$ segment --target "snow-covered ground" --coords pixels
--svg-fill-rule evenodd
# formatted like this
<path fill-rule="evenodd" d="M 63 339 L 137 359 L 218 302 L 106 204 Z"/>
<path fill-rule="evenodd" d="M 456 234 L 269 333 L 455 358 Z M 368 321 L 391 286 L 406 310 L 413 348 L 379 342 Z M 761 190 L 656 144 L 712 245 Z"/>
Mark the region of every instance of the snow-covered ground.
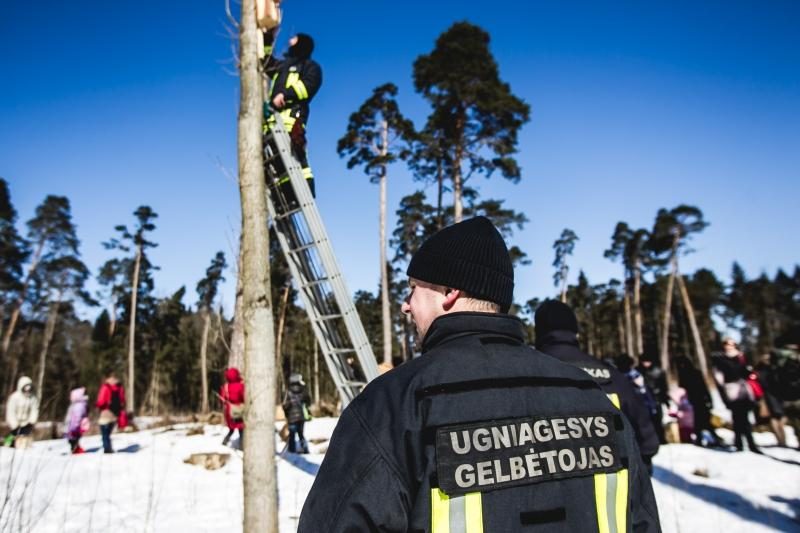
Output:
<path fill-rule="evenodd" d="M 203 435 L 186 436 L 190 424 L 167 430 L 163 428 L 112 436 L 118 454 L 102 455 L 99 436 L 83 438 L 82 443 L 90 454 L 68 456 L 66 441 L 40 441 L 27 451 L 0 448 L 0 532 L 101 531 L 204 531 L 235 530 L 240 527 L 242 511 L 241 454 L 220 444 L 226 430 L 220 426 L 207 426 Z M 800 531 L 800 451 L 775 447 L 772 434 L 757 434 L 757 440 L 763 447 L 765 455 L 706 450 L 690 445 L 667 445 L 656 455 L 654 482 L 664 532 L 719 532 Z M 322 441 L 311 445 L 312 455 L 283 454 L 278 461 L 281 532 L 294 532 L 304 500 L 321 460 L 336 419 L 315 419 L 305 428 L 308 439 Z M 229 462 L 216 471 L 183 463 L 192 453 L 229 452 Z M 730 442 L 732 434 L 722 429 L 719 433 Z"/>

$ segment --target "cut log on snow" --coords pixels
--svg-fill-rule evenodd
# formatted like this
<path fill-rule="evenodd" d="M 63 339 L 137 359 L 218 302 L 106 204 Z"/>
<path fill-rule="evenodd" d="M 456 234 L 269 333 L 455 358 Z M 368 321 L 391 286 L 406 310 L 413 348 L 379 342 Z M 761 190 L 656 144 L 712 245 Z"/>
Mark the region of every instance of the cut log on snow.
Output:
<path fill-rule="evenodd" d="M 213 452 L 211 453 L 199 453 L 191 454 L 189 458 L 185 459 L 183 463 L 201 466 L 208 470 L 216 470 L 222 468 L 228 461 L 231 455 L 228 454 Z"/>

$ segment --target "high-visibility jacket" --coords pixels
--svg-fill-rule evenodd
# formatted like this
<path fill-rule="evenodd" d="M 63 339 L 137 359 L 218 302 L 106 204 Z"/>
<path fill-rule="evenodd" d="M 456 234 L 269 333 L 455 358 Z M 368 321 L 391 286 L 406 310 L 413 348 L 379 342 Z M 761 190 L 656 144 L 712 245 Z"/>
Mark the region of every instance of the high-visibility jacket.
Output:
<path fill-rule="evenodd" d="M 300 120 L 303 126 L 307 125 L 309 113 L 309 105 L 318 91 L 322 83 L 322 72 L 319 64 L 310 58 L 296 58 L 290 57 L 280 60 L 268 55 L 265 61 L 265 71 L 270 78 L 270 88 L 267 105 L 270 105 L 273 98 L 279 94 L 284 94 L 285 106 L 279 111 L 287 131 L 291 130 L 296 120 Z"/>
<path fill-rule="evenodd" d="M 373 380 L 342 414 L 301 515 L 298 531 L 357 531 L 477 533 L 526 531 L 533 525 L 536 531 L 660 531 L 657 508 L 650 480 L 639 453 L 631 425 L 588 374 L 526 346 L 523 323 L 509 315 L 477 313 L 451 313 L 435 319 L 422 344 L 423 355 Z"/>

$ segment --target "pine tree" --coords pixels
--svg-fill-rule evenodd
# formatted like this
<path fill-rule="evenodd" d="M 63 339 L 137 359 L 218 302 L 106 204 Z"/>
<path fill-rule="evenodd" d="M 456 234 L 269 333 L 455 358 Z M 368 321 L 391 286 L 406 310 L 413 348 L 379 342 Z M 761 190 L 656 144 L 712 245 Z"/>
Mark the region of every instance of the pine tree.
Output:
<path fill-rule="evenodd" d="M 218 291 L 219 283 L 225 279 L 222 274 L 227 265 L 223 251 L 219 251 L 212 260 L 210 265 L 206 270 L 206 276 L 197 284 L 198 302 L 198 311 L 203 315 L 203 330 L 200 350 L 202 395 L 201 408 L 201 413 L 207 413 L 209 408 L 208 372 L 207 359 L 208 338 L 211 319 L 211 310 Z"/>
<path fill-rule="evenodd" d="M 388 83 L 374 89 L 372 95 L 350 117 L 346 133 L 338 142 L 337 149 L 340 156 L 349 156 L 347 167 L 361 166 L 372 182 L 380 184 L 379 215 L 379 243 L 382 323 L 383 331 L 383 363 L 391 366 L 392 356 L 392 334 L 386 250 L 387 246 L 386 218 L 388 166 L 394 162 L 408 158 L 410 153 L 409 146 L 415 135 L 413 124 L 403 116 L 396 101 L 397 88 L 394 84 Z"/>
<path fill-rule="evenodd" d="M 652 255 L 654 264 L 661 266 L 671 265 L 665 296 L 662 328 L 661 359 L 662 368 L 670 375 L 669 344 L 669 334 L 671 319 L 672 295 L 676 279 L 691 328 L 694 341 L 698 366 L 704 377 L 708 377 L 706 357 L 699 334 L 692 306 L 683 279 L 679 273 L 679 257 L 692 251 L 688 245 L 692 235 L 703 230 L 708 224 L 703 218 L 702 211 L 695 207 L 682 204 L 670 210 L 659 209 L 647 246 Z"/>
<path fill-rule="evenodd" d="M 28 243 L 18 233 L 16 227 L 17 213 L 11 202 L 8 186 L 4 179 L 0 177 L 0 338 L 5 339 L 4 327 L 7 316 L 14 302 L 20 299 L 23 289 L 23 271 L 24 263 L 30 254 Z M 3 348 L 0 354 L 0 367 L 7 371 L 5 357 L 8 346 L 4 340 L 2 344 Z"/>
<path fill-rule="evenodd" d="M 133 254 L 122 259 L 124 265 L 130 269 L 125 273 L 128 278 L 130 301 L 128 309 L 129 326 L 128 335 L 128 357 L 127 394 L 126 405 L 131 412 L 136 412 L 135 395 L 136 378 L 135 367 L 137 313 L 142 302 L 138 302 L 140 294 L 147 295 L 152 287 L 152 279 L 149 272 L 158 268 L 151 264 L 147 256 L 147 249 L 157 247 L 156 243 L 148 240 L 147 235 L 156 229 L 153 220 L 159 216 L 148 206 L 141 206 L 133 213 L 137 220 L 132 232 L 124 225 L 119 225 L 114 228 L 119 234 L 119 238 L 114 238 L 103 244 L 107 249 L 120 251 L 126 254 Z"/>
<path fill-rule="evenodd" d="M 554 276 L 554 283 L 556 287 L 560 287 L 560 301 L 566 302 L 567 279 L 569 268 L 567 261 L 567 257 L 573 253 L 575 244 L 578 238 L 575 232 L 571 229 L 565 228 L 562 232 L 560 238 L 555 241 L 553 245 L 555 252 L 555 258 L 552 264 L 556 269 Z"/>
<path fill-rule="evenodd" d="M 509 85 L 500 80 L 498 66 L 489 48 L 490 35 L 480 28 L 467 22 L 457 22 L 440 35 L 432 52 L 418 57 L 414 62 L 413 71 L 415 88 L 431 103 L 432 111 L 425 128 L 435 150 L 441 148 L 446 155 L 437 156 L 435 161 L 448 162 L 454 198 L 454 222 L 460 222 L 463 217 L 462 193 L 466 182 L 475 173 L 489 177 L 497 170 L 506 179 L 517 182 L 522 174 L 514 156 L 517 149 L 517 138 L 520 128 L 529 118 L 529 106 L 513 94 Z"/>

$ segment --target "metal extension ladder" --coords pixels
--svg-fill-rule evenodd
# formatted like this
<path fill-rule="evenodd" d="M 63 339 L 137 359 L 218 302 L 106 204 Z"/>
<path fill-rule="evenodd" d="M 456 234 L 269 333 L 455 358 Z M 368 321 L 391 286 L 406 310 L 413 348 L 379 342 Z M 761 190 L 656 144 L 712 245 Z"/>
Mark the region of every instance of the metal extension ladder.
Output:
<path fill-rule="evenodd" d="M 345 283 L 319 212 L 302 172 L 300 164 L 292 152 L 291 143 L 280 115 L 276 113 L 270 121 L 271 128 L 264 136 L 264 158 L 269 211 L 283 252 L 287 260 L 293 280 L 300 294 L 325 361 L 345 407 L 367 383 L 378 375 L 377 363 L 363 327 Z M 288 177 L 295 198 L 291 198 L 279 184 Z M 362 375 L 346 359 L 351 356 L 358 361 Z"/>

